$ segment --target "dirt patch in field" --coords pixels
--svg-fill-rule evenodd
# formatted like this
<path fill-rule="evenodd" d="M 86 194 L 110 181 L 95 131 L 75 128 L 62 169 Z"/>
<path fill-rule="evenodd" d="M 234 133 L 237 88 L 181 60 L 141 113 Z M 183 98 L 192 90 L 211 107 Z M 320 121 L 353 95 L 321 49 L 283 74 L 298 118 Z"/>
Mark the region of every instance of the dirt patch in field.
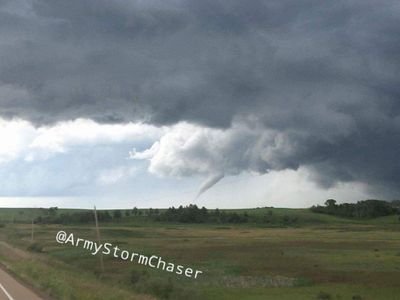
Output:
<path fill-rule="evenodd" d="M 219 282 L 219 285 L 230 288 L 242 288 L 265 287 L 291 287 L 295 286 L 297 280 L 294 278 L 290 278 L 282 276 L 254 277 L 256 276 L 223 276 Z"/>

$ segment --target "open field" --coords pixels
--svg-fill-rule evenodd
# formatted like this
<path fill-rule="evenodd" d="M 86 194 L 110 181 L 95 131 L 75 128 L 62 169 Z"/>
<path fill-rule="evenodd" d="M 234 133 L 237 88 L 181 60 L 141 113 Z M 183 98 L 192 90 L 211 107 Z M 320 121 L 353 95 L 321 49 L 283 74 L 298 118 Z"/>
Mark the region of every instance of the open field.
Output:
<path fill-rule="evenodd" d="M 22 278 L 56 299 L 355 299 L 400 299 L 400 223 L 397 216 L 385 217 L 371 220 L 357 221 L 312 213 L 306 210 L 264 208 L 246 211 L 250 214 L 258 214 L 272 211 L 274 216 L 295 216 L 298 220 L 295 226 L 258 226 L 250 224 L 233 225 L 229 224 L 177 224 L 153 222 L 144 222 L 145 218 L 125 217 L 119 221 L 101 224 L 101 242 L 109 242 L 122 248 L 148 255 L 158 255 L 169 261 L 204 271 L 198 279 L 191 279 L 104 255 L 105 273 L 100 273 L 99 256 L 93 256 L 84 248 L 57 244 L 54 237 L 60 229 L 76 236 L 95 241 L 96 237 L 94 225 L 35 225 L 34 242 L 32 247 L 30 219 L 41 214 L 40 209 L 0 209 L 0 220 L 4 225 L 0 229 L 0 261 Z"/>

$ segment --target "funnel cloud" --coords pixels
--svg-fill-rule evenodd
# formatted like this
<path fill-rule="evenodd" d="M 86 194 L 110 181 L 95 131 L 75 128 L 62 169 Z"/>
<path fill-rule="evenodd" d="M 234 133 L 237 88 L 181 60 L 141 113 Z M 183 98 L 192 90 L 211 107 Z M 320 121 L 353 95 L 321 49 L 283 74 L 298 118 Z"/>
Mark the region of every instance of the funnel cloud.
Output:
<path fill-rule="evenodd" d="M 206 181 L 201 185 L 197 195 L 196 198 L 197 199 L 204 193 L 211 188 L 223 178 L 225 176 L 222 174 L 215 174 L 206 179 Z"/>

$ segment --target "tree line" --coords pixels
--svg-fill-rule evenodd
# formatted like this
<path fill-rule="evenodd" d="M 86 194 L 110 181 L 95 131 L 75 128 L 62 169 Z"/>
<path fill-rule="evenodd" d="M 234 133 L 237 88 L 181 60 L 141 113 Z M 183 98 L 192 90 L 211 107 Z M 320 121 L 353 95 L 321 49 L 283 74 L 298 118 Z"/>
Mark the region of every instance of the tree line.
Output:
<path fill-rule="evenodd" d="M 161 222 L 192 223 L 245 223 L 250 221 L 249 215 L 247 213 L 225 212 L 218 209 L 210 211 L 204 207 L 200 208 L 192 204 L 188 206 L 171 207 L 161 212 L 159 209 L 154 209 L 140 210 L 135 207 L 131 210 L 114 210 L 111 214 L 108 210 L 102 211 L 102 210 L 96 212 L 99 222 L 118 221 L 125 217 L 133 216 L 142 219 L 144 219 Z M 63 224 L 86 223 L 92 223 L 94 220 L 94 212 L 90 210 L 86 211 L 81 211 L 66 213 L 58 213 L 57 208 L 52 207 L 47 210 L 45 210 L 43 215 L 35 218 L 34 222 L 38 224 Z"/>
<path fill-rule="evenodd" d="M 215 209 L 211 210 L 204 207 L 199 208 L 197 205 L 191 204 L 187 206 L 171 207 L 163 210 L 148 208 L 150 209 L 139 209 L 135 207 L 128 210 L 111 210 L 113 211 L 101 210 L 97 211 L 98 220 L 103 223 L 105 222 L 134 221 L 148 221 L 174 223 L 199 223 L 222 224 L 239 224 L 244 223 L 261 224 L 265 224 L 269 226 L 295 226 L 307 222 L 315 222 L 315 220 L 309 219 L 293 214 L 275 214 L 273 210 L 267 208 L 257 213 L 249 213 L 245 211 L 232 211 Z M 313 206 L 309 209 L 313 212 L 333 215 L 341 217 L 360 219 L 371 218 L 396 214 L 400 214 L 400 202 L 389 202 L 378 200 L 366 200 L 355 203 L 349 203 L 337 204 L 336 200 L 329 199 L 325 202 L 325 206 Z M 57 207 L 52 207 L 48 209 L 42 209 L 42 214 L 33 221 L 38 224 L 61 224 L 94 223 L 94 214 L 92 210 L 81 211 L 59 212 Z"/>
<path fill-rule="evenodd" d="M 185 207 L 181 206 L 177 207 L 179 208 L 171 207 L 164 212 L 154 217 L 155 221 L 169 222 L 186 223 L 245 223 L 250 221 L 249 215 L 245 212 L 241 213 L 220 211 L 219 209 L 209 210 L 204 207 L 200 208 L 195 205 L 191 204 Z"/>
<path fill-rule="evenodd" d="M 369 200 L 358 201 L 357 203 L 349 203 L 337 204 L 337 201 L 333 199 L 329 199 L 325 201 L 325 206 L 311 206 L 311 211 L 318 213 L 322 213 L 341 217 L 363 219 L 369 218 L 373 218 L 390 215 L 399 214 L 400 212 L 397 201 L 391 202 L 373 199 Z"/>

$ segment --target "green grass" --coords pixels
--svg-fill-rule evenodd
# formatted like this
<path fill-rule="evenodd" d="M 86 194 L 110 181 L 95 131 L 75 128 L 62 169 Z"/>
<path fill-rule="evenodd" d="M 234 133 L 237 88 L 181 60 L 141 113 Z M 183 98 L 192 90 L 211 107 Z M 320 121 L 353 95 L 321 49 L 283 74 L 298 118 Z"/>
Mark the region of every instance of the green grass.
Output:
<path fill-rule="evenodd" d="M 317 299 L 325 296 L 331 299 L 354 299 L 392 299 L 400 299 L 400 287 L 398 279 L 400 275 L 400 223 L 395 216 L 359 221 L 312 213 L 308 210 L 259 208 L 252 210 L 240 210 L 252 214 L 264 214 L 271 210 L 273 215 L 279 218 L 286 215 L 298 218 L 300 225 L 293 227 L 269 227 L 250 224 L 233 225 L 199 224 L 166 224 L 145 221 L 141 218 L 127 217 L 116 223 L 101 224 L 102 241 L 109 242 L 128 250 L 150 255 L 162 256 L 166 260 L 198 269 L 204 272 L 196 281 L 110 257 L 104 257 L 105 274 L 100 275 L 99 258 L 80 248 L 57 244 L 54 239 L 58 230 L 73 232 L 77 237 L 96 240 L 94 225 L 35 225 L 35 242 L 39 244 L 43 253 L 26 251 L 30 244 L 30 224 L 8 224 L 0 230 L 0 238 L 29 254 L 28 258 L 14 259 L 4 246 L 0 244 L 0 260 L 37 287 L 52 295 L 56 299 L 140 299 L 144 297 L 164 299 Z M 0 210 L 0 217 L 5 213 Z"/>

